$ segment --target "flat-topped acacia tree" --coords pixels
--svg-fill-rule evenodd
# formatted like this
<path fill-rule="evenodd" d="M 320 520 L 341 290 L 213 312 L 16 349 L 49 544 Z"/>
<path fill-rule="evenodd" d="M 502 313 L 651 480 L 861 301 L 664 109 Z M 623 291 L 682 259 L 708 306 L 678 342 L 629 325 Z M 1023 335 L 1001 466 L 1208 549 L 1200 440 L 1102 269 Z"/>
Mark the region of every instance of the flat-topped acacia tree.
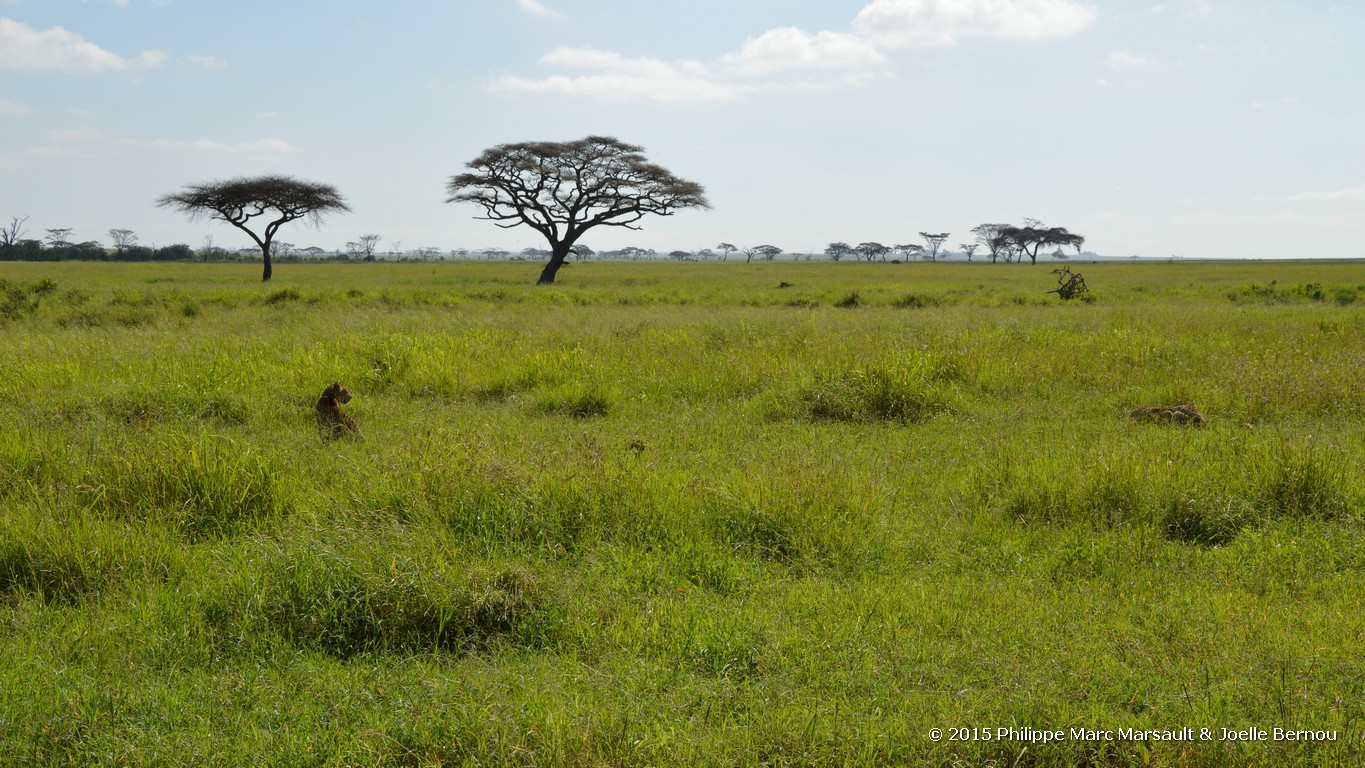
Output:
<path fill-rule="evenodd" d="M 307 219 L 316 226 L 325 214 L 350 210 L 336 188 L 330 185 L 304 181 L 280 174 L 254 177 L 239 177 L 228 180 L 189 185 L 179 192 L 165 195 L 158 200 L 158 206 L 176 209 L 194 218 L 206 217 L 227 222 L 246 232 L 261 249 L 264 262 L 263 281 L 270 281 L 272 274 L 271 245 L 280 225 L 299 219 Z M 266 216 L 264 227 L 259 235 L 248 226 L 250 220 Z"/>
<path fill-rule="evenodd" d="M 710 208 L 700 184 L 681 179 L 643 157 L 643 149 L 609 137 L 592 136 L 571 142 L 531 142 L 497 145 L 466 165 L 471 171 L 450 178 L 447 202 L 472 202 L 484 207 L 484 218 L 505 229 L 525 224 L 543 235 L 551 247 L 550 259 L 537 282 L 550 285 L 581 235 L 599 225 L 641 229 L 633 224 L 648 214 L 667 216 L 682 208 Z"/>

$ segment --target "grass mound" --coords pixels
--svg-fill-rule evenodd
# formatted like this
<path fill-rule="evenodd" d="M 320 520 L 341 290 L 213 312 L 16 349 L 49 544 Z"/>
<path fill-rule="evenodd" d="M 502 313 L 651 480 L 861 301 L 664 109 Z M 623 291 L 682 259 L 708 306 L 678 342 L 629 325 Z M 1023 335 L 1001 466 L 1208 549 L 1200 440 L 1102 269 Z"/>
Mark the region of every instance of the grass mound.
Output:
<path fill-rule="evenodd" d="M 939 413 L 952 410 L 956 399 L 955 369 L 943 361 L 928 357 L 913 357 L 819 375 L 814 382 L 801 391 L 792 407 L 793 415 L 808 421 L 919 423 Z"/>
<path fill-rule="evenodd" d="M 208 437 L 195 440 L 180 437 L 160 443 L 122 446 L 118 456 L 109 456 L 97 465 L 81 489 L 89 506 L 98 512 L 123 519 L 169 526 L 192 540 L 237 533 L 253 524 L 280 517 L 287 507 L 274 469 L 255 452 L 222 438 Z"/>
<path fill-rule="evenodd" d="M 231 576 L 205 605 L 208 623 L 220 644 L 237 645 L 274 640 L 344 659 L 379 653 L 461 652 L 478 649 L 498 640 L 529 645 L 548 644 L 550 637 L 542 607 L 546 599 L 531 570 L 518 567 L 488 568 L 456 563 L 433 542 L 372 535 L 361 537 L 345 532 L 271 541 L 255 540 L 227 569 Z"/>
<path fill-rule="evenodd" d="M 35 514 L 24 515 L 11 512 L 6 516 L 8 529 L 0 542 L 0 593 L 27 593 L 46 603 L 71 604 L 92 598 L 109 589 L 128 584 L 165 581 L 180 570 L 177 547 L 155 532 L 131 532 L 123 526 L 102 521 L 81 519 L 57 522 L 40 520 Z"/>

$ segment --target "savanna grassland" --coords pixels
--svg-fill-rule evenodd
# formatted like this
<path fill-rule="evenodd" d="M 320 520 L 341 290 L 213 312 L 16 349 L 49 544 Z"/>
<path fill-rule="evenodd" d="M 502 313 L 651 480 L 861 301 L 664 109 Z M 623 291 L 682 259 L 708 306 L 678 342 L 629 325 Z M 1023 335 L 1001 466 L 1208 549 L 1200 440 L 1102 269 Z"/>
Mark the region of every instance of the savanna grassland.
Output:
<path fill-rule="evenodd" d="M 284 265 L 263 285 L 250 265 L 0 264 L 0 753 L 2 765 L 641 765 L 1357 765 L 1365 756 L 1365 266 L 1358 264 L 1082 264 L 1094 301 L 1060 302 L 1048 267 L 960 264 L 582 264 L 563 269 L 558 286 L 536 287 L 533 264 Z M 955 728 L 1213 730 L 1214 741 L 951 741 Z M 330 381 L 347 384 L 363 441 L 320 439 L 312 405 Z M 1222 742 L 1221 729 L 1330 730 L 1330 742 Z M 1134 421 L 1133 408 L 1193 402 L 1209 421 L 1202 427 Z"/>

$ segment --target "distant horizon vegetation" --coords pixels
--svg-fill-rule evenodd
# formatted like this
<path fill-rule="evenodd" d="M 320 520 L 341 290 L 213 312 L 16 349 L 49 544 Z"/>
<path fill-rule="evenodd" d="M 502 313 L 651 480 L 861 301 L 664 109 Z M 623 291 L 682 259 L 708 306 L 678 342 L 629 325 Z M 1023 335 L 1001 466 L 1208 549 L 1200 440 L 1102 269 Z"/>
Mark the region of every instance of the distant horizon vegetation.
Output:
<path fill-rule="evenodd" d="M 27 237 L 26 217 L 13 217 L 8 225 L 0 226 L 0 261 L 192 261 L 241 263 L 259 259 L 258 247 L 225 248 L 215 245 L 215 237 L 209 234 L 199 248 L 183 243 L 141 245 L 137 234 L 127 229 L 112 229 L 107 232 L 111 245 L 95 240 L 75 242 L 69 239 L 74 230 L 63 228 L 41 230 L 48 235 L 42 239 Z M 403 249 L 400 242 L 392 242 L 387 249 L 379 249 L 380 235 L 368 235 L 343 247 L 300 246 L 282 241 L 276 243 L 273 258 L 284 263 L 319 261 L 398 262 L 478 261 L 542 261 L 549 256 L 549 249 L 530 247 L 515 251 L 496 247 L 442 249 L 434 246 Z M 586 248 L 575 254 L 575 261 L 601 260 L 622 261 L 708 261 L 745 263 L 751 261 L 878 261 L 888 263 L 931 262 L 929 253 L 921 251 L 904 252 L 890 246 L 883 254 L 869 257 L 853 249 L 836 259 L 827 251 L 784 251 L 764 255 L 756 245 L 751 256 L 739 248 L 728 254 L 712 247 L 694 250 L 629 247 L 596 251 Z M 1059 249 L 1038 255 L 1048 261 L 1279 261 L 1326 262 L 1357 261 L 1363 257 L 1260 257 L 1226 258 L 1170 255 L 1156 256 L 1102 254 L 1087 250 L 1074 254 Z M 937 253 L 937 260 L 992 264 L 989 254 L 969 254 L 964 250 L 945 249 Z M 997 263 L 1023 263 L 1010 254 L 1002 254 Z"/>

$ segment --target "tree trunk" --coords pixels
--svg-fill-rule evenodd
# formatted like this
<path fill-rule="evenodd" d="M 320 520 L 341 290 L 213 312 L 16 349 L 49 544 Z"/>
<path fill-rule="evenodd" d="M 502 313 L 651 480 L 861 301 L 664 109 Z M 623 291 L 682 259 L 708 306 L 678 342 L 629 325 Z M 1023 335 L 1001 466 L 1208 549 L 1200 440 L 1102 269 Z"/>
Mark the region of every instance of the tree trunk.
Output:
<path fill-rule="evenodd" d="M 264 264 L 262 281 L 267 282 L 272 278 L 272 266 L 271 257 L 268 244 L 263 249 L 263 258 Z"/>
<path fill-rule="evenodd" d="M 543 285 L 553 284 L 558 270 L 565 262 L 570 250 L 571 245 L 567 243 L 557 243 L 552 245 L 551 258 L 544 268 L 537 283 Z"/>

